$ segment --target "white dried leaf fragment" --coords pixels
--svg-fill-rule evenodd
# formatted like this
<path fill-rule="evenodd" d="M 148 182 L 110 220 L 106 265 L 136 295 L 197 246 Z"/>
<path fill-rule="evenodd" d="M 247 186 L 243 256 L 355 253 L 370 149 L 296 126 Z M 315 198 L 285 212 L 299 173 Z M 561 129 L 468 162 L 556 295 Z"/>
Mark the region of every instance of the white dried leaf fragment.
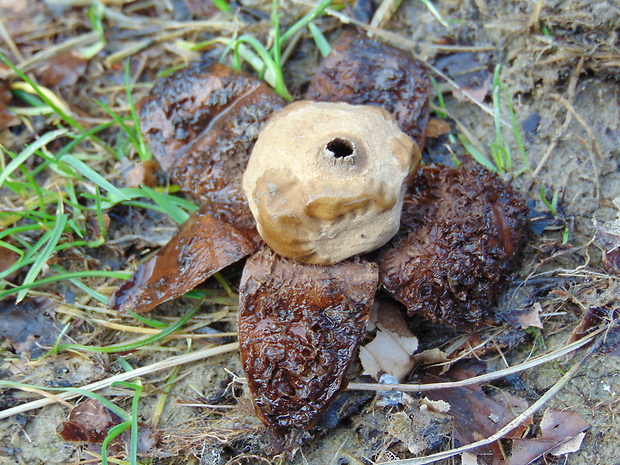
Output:
<path fill-rule="evenodd" d="M 418 347 L 418 339 L 410 332 L 402 315 L 398 309 L 391 306 L 384 306 L 378 310 L 378 321 L 376 325 L 378 329 L 375 339 L 360 349 L 359 357 L 366 374 L 371 375 L 374 379 L 379 380 L 382 374 L 389 374 L 401 382 L 404 378 L 413 368 L 415 362 L 413 356 Z"/>

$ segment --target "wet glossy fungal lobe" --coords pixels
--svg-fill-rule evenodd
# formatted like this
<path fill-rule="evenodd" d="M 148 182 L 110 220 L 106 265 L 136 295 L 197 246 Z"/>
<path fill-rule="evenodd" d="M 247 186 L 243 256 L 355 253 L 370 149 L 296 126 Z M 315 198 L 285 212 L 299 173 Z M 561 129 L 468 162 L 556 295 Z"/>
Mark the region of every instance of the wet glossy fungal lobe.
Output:
<path fill-rule="evenodd" d="M 245 234 L 230 224 L 219 220 L 209 212 L 210 206 L 206 205 L 193 214 L 181 227 L 173 237 L 154 257 L 142 264 L 130 280 L 118 289 L 110 300 L 111 308 L 128 309 L 139 313 L 149 311 L 161 303 L 181 296 L 221 269 L 241 259 L 256 249 L 256 244 L 252 237 Z"/>
<path fill-rule="evenodd" d="M 256 78 L 218 63 L 196 62 L 167 78 L 158 81 L 150 93 L 140 104 L 140 119 L 142 131 L 146 141 L 160 165 L 183 190 L 192 194 L 203 204 L 210 204 L 212 213 L 220 219 L 247 229 L 254 228 L 241 187 L 241 178 L 252 148 L 260 131 L 271 114 L 284 106 L 286 102 L 270 90 L 266 84 Z"/>
<path fill-rule="evenodd" d="M 285 101 L 274 93 L 263 83 L 255 78 L 218 63 L 197 62 L 157 82 L 147 97 L 140 102 L 140 121 L 145 140 L 159 163 L 183 190 L 195 196 L 203 205 L 179 230 L 170 242 L 153 257 L 141 265 L 132 278 L 115 293 L 110 300 L 111 307 L 117 309 L 130 309 L 137 312 L 149 311 L 159 304 L 181 296 L 221 269 L 239 260 L 256 249 L 260 241 L 255 229 L 255 224 L 241 188 L 241 177 L 258 134 L 270 115 L 285 105 Z"/>
<path fill-rule="evenodd" d="M 507 183 L 478 165 L 472 162 L 457 169 L 435 164 L 420 168 L 406 193 L 400 231 L 392 241 L 378 252 L 377 257 L 381 272 L 381 281 L 389 292 L 407 307 L 409 314 L 419 313 L 433 321 L 464 328 L 479 326 L 490 319 L 491 311 L 496 305 L 509 277 L 516 271 L 528 236 L 527 209 L 524 201 Z"/>
<path fill-rule="evenodd" d="M 403 198 L 407 182 L 421 161 L 421 155 L 414 141 L 400 130 L 392 116 L 382 108 L 370 106 L 355 106 L 344 103 L 332 103 L 300 101 L 288 106 L 271 117 L 258 138 L 244 175 L 243 186 L 261 237 L 277 253 L 296 260 L 317 264 L 333 264 L 355 255 L 372 251 L 385 244 L 398 231 Z"/>
<path fill-rule="evenodd" d="M 430 81 L 424 64 L 403 50 L 378 42 L 350 29 L 344 33 L 333 47 L 331 53 L 323 62 L 312 80 L 306 96 L 310 100 L 321 101 L 344 102 L 356 105 L 375 105 L 384 108 L 394 116 L 403 131 L 415 140 L 421 151 L 424 145 L 430 98 Z"/>
<path fill-rule="evenodd" d="M 356 259 L 347 260 L 332 266 L 310 265 L 281 257 L 265 247 L 247 261 L 241 281 L 238 326 L 242 362 L 258 413 L 265 423 L 282 435 L 296 429 L 310 429 L 328 407 L 336 395 L 346 387 L 345 374 L 356 353 L 358 345 L 366 331 L 366 327 L 378 280 L 378 269 L 375 264 Z"/>

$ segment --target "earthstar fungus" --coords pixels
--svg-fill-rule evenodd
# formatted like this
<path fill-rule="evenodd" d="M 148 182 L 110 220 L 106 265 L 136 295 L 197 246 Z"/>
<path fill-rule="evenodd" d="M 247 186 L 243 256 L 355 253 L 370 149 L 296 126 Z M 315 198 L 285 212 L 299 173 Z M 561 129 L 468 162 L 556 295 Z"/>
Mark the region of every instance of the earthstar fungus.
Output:
<path fill-rule="evenodd" d="M 218 271 L 248 255 L 239 287 L 238 331 L 242 363 L 259 417 L 276 433 L 289 436 L 311 429 L 346 384 L 346 373 L 365 333 L 371 306 L 379 283 L 412 313 L 420 313 L 436 321 L 463 328 L 477 327 L 487 320 L 510 276 L 516 271 L 525 244 L 527 227 L 525 203 L 505 181 L 470 163 L 455 169 L 432 164 L 418 169 L 428 116 L 430 84 L 424 64 L 402 51 L 347 30 L 333 48 L 310 84 L 306 99 L 346 103 L 299 102 L 288 106 L 259 80 L 220 64 L 198 62 L 159 81 L 141 104 L 140 113 L 144 138 L 171 179 L 202 204 L 164 248 L 140 266 L 132 278 L 117 290 L 110 303 L 113 308 L 143 312 L 185 293 Z"/>

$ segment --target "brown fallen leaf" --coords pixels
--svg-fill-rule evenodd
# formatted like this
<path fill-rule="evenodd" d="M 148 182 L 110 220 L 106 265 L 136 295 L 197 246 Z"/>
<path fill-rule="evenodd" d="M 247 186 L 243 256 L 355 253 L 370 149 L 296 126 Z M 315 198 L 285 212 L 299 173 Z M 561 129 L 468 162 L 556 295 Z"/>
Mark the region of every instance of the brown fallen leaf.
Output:
<path fill-rule="evenodd" d="M 506 463 L 506 465 L 526 465 L 546 454 L 555 451 L 562 452 L 561 446 L 573 441 L 583 432 L 589 429 L 590 425 L 582 417 L 575 413 L 567 411 L 562 411 L 547 409 L 543 415 L 540 425 L 540 437 L 535 439 L 529 439 L 513 438 L 512 455 Z M 570 448 L 567 448 L 565 453 L 574 448 L 576 442 L 573 442 Z"/>
<path fill-rule="evenodd" d="M 10 249 L 0 245 L 0 272 L 3 272 L 10 268 L 20 257 L 16 252 Z M 15 273 L 12 273 L 12 275 L 7 276 L 2 279 L 11 281 Z"/>
<path fill-rule="evenodd" d="M 426 130 L 426 137 L 431 138 L 438 138 L 442 136 L 451 132 L 451 128 L 449 123 L 445 119 L 439 118 L 430 118 Z"/>
<path fill-rule="evenodd" d="M 127 164 L 126 166 L 121 166 L 121 173 L 125 180 L 127 187 L 134 188 L 143 185 L 150 187 L 156 186 L 156 179 L 155 174 L 159 168 L 158 163 L 152 160 L 148 160 L 138 163 L 133 163 L 129 164 L 124 158 L 123 162 Z"/>
<path fill-rule="evenodd" d="M 39 77 L 42 84 L 47 87 L 70 87 L 75 85 L 80 77 L 84 75 L 88 61 L 81 57 L 74 51 L 68 51 L 55 56 L 51 58 L 43 65 L 39 69 Z"/>
<path fill-rule="evenodd" d="M 88 399 L 72 409 L 66 421 L 63 421 L 61 430 L 59 432 L 60 436 L 67 441 L 76 441 L 94 443 L 103 443 L 111 428 L 121 423 L 122 419 L 95 399 Z"/>
<path fill-rule="evenodd" d="M 122 418 L 103 405 L 96 399 L 88 399 L 72 409 L 66 421 L 63 421 L 59 434 L 66 441 L 84 442 L 96 444 L 102 444 L 112 428 L 123 422 Z M 138 453 L 142 455 L 149 453 L 159 443 L 160 433 L 148 424 L 138 423 Z M 115 440 L 118 445 L 122 445 L 125 449 L 129 449 L 130 436 L 127 431 Z"/>
<path fill-rule="evenodd" d="M 16 353 L 29 358 L 37 358 L 43 355 L 57 340 L 62 331 L 62 326 L 58 324 L 45 313 L 55 309 L 56 303 L 49 298 L 27 298 L 16 305 L 14 297 L 0 302 L 0 337 L 6 338 L 10 341 Z"/>
<path fill-rule="evenodd" d="M 543 327 L 542 323 L 540 319 L 540 314 L 543 310 L 540 303 L 536 302 L 531 307 L 524 309 L 512 309 L 503 313 L 502 314 L 502 318 L 515 327 L 523 329 L 531 327 L 534 327 L 542 329 Z"/>
<path fill-rule="evenodd" d="M 12 98 L 12 95 L 8 83 L 4 80 L 0 80 L 0 130 L 19 124 L 20 122 L 18 118 L 6 109 Z"/>
<path fill-rule="evenodd" d="M 522 399 L 503 393 L 493 397 L 488 396 L 479 384 L 465 387 L 460 387 L 430 391 L 425 395 L 432 400 L 441 400 L 450 404 L 450 410 L 446 413 L 454 418 L 453 428 L 455 447 L 472 443 L 493 435 L 515 418 L 515 411 L 524 410 L 528 404 Z M 425 383 L 456 381 L 469 378 L 480 374 L 484 368 L 484 363 L 468 360 L 464 360 L 455 363 L 448 371 L 441 376 L 433 375 L 429 373 L 420 377 L 419 381 Z M 475 452 L 481 459 L 485 456 L 486 463 L 496 463 L 504 458 L 497 443 L 478 448 Z M 527 428 L 528 423 L 522 425 L 510 433 L 508 437 L 519 437 L 522 431 Z"/>

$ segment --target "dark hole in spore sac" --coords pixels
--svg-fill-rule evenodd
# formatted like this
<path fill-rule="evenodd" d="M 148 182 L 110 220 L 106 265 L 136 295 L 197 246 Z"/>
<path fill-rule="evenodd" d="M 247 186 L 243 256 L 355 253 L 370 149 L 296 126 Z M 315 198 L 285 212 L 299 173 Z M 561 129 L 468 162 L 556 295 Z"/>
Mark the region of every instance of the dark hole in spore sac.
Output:
<path fill-rule="evenodd" d="M 353 155 L 355 150 L 355 146 L 349 141 L 345 139 L 340 138 L 336 138 L 327 143 L 326 148 L 328 151 L 332 153 L 335 158 L 344 158 Z"/>

